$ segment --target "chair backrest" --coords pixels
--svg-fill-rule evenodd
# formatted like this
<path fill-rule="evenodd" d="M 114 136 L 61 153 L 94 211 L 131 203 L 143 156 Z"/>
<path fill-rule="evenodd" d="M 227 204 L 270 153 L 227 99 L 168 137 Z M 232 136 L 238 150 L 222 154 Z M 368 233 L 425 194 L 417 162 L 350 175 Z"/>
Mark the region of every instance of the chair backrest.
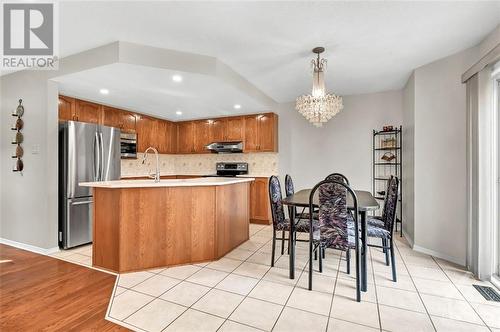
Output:
<path fill-rule="evenodd" d="M 350 185 L 349 182 L 349 181 L 346 176 L 340 173 L 333 173 L 329 175 L 324 179 L 327 180 L 331 180 L 345 183 L 348 187 Z"/>
<path fill-rule="evenodd" d="M 281 186 L 278 177 L 272 175 L 269 180 L 269 194 L 272 216 L 274 230 L 280 225 L 286 223 L 285 216 L 282 201 L 282 197 Z"/>
<path fill-rule="evenodd" d="M 309 199 L 309 208 L 312 210 L 314 206 L 314 198 L 317 191 L 318 193 L 318 214 L 320 235 L 320 239 L 326 247 L 344 250 L 350 249 L 349 242 L 348 220 L 354 220 L 354 235 L 358 234 L 358 208 L 357 197 L 353 190 L 342 181 L 325 180 L 318 183 L 311 191 Z M 352 213 L 348 210 L 347 203 L 347 197 L 348 193 L 352 197 L 353 203 L 353 209 Z M 358 247 L 358 237 L 355 235 L 355 243 Z M 312 214 L 309 221 L 312 225 Z"/>
<path fill-rule="evenodd" d="M 382 219 L 384 222 L 384 228 L 392 233 L 394 225 L 396 218 L 396 213 L 399 195 L 399 180 L 397 177 L 391 176 L 388 181 L 384 203 L 384 206 L 382 215 Z"/>
<path fill-rule="evenodd" d="M 293 181 L 290 175 L 288 174 L 286 174 L 285 179 L 285 193 L 287 197 L 293 195 L 294 193 L 294 186 Z"/>

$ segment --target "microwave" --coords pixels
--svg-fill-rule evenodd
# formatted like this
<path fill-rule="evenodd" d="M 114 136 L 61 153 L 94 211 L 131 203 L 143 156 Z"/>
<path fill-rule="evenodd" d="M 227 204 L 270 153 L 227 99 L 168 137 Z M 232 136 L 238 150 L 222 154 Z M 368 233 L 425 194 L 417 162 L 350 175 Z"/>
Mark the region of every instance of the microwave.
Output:
<path fill-rule="evenodd" d="M 137 158 L 137 134 L 135 133 L 123 133 L 123 131 L 120 135 L 121 159 L 126 159 L 133 158 Z"/>

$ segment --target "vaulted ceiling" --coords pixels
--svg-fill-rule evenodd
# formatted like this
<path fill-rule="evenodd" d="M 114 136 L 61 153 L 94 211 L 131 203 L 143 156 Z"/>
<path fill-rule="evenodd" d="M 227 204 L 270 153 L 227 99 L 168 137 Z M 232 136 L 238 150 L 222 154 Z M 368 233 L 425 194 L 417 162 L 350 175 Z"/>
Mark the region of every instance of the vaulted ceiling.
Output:
<path fill-rule="evenodd" d="M 319 45 L 326 47 L 325 57 L 329 60 L 326 78 L 328 90 L 343 95 L 375 92 L 402 88 L 412 69 L 475 45 L 500 23 L 500 1 L 442 2 L 316 2 L 312 1 L 292 2 L 143 2 L 67 2 L 60 2 L 60 45 L 61 57 L 120 40 L 217 57 L 278 102 L 293 101 L 297 95 L 308 93 L 311 87 L 310 61 L 312 48 Z"/>

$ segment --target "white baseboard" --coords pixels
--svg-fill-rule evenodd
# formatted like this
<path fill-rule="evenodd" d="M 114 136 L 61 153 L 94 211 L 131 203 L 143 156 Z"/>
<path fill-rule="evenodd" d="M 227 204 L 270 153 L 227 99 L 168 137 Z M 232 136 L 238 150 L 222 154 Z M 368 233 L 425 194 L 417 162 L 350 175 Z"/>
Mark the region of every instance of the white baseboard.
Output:
<path fill-rule="evenodd" d="M 413 239 L 411 239 L 409 235 L 406 233 L 404 229 L 403 230 L 402 232 L 405 239 L 406 239 L 410 246 L 411 247 L 413 248 L 414 244 Z"/>
<path fill-rule="evenodd" d="M 413 250 L 439 258 L 456 264 L 461 266 L 465 266 L 465 262 L 455 257 L 449 256 L 445 254 L 440 253 L 414 244 L 412 247 Z"/>
<path fill-rule="evenodd" d="M 31 245 L 18 242 L 10 240 L 4 238 L 0 238 L 0 243 L 21 249 L 25 250 L 44 255 L 49 255 L 59 251 L 59 247 L 49 248 L 47 249 Z"/>
<path fill-rule="evenodd" d="M 500 277 L 496 275 L 492 275 L 491 280 L 490 280 L 493 285 L 499 290 L 500 290 Z"/>

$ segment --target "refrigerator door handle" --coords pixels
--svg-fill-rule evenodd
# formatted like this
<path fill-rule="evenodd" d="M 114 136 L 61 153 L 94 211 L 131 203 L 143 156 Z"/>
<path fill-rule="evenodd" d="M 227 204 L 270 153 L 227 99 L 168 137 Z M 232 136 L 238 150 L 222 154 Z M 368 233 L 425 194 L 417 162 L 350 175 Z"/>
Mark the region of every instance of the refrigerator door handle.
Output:
<path fill-rule="evenodd" d="M 93 165 L 94 177 L 94 181 L 99 181 L 99 170 L 101 162 L 100 159 L 100 146 L 99 141 L 98 134 L 96 131 L 94 139 L 94 161 Z"/>
<path fill-rule="evenodd" d="M 86 201 L 72 202 L 71 205 L 76 206 L 74 205 L 79 205 L 92 204 L 93 202 L 92 200 L 88 200 Z"/>
<path fill-rule="evenodd" d="M 104 179 L 103 172 L 104 174 L 104 149 L 103 136 L 102 132 L 99 132 L 100 144 L 100 155 L 101 153 L 100 160 L 100 174 L 99 181 L 103 181 Z"/>

